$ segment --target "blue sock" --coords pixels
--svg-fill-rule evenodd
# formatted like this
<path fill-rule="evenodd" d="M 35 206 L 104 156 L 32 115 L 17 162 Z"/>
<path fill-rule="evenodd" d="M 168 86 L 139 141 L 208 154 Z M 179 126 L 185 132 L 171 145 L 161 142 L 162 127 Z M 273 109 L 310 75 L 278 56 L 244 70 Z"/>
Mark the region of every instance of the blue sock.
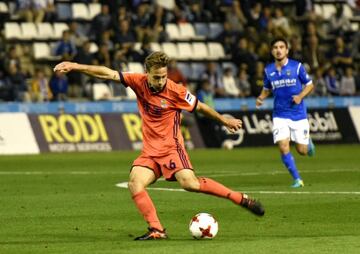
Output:
<path fill-rule="evenodd" d="M 294 158 L 291 153 L 291 152 L 288 153 L 284 155 L 284 153 L 281 157 L 283 164 L 285 165 L 289 172 L 292 176 L 294 180 L 298 179 L 302 179 L 301 178 L 298 172 L 295 162 Z"/>

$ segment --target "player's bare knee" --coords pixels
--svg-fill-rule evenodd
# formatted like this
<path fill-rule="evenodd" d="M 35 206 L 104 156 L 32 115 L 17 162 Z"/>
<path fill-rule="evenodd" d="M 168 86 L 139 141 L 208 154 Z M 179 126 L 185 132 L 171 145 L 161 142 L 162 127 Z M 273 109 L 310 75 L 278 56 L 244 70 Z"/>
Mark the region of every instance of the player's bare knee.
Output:
<path fill-rule="evenodd" d="M 278 145 L 279 149 L 282 154 L 286 154 L 290 151 L 290 147 L 289 143 L 283 142 L 279 142 Z"/>
<path fill-rule="evenodd" d="M 286 154 L 290 152 L 290 150 L 289 146 L 279 146 L 279 149 L 282 154 Z"/>
<path fill-rule="evenodd" d="M 301 149 L 303 150 L 299 150 L 298 153 L 303 156 L 306 156 L 307 154 L 307 150 Z"/>
<path fill-rule="evenodd" d="M 200 189 L 200 185 L 199 181 L 195 178 L 196 179 L 190 178 L 184 178 L 186 179 L 181 179 L 179 182 L 181 186 L 181 187 L 187 191 L 194 192 L 198 191 Z"/>
<path fill-rule="evenodd" d="M 134 188 L 135 190 L 136 184 L 134 181 L 129 180 L 128 185 L 128 190 L 129 188 L 130 192 L 133 192 Z"/>
<path fill-rule="evenodd" d="M 307 155 L 307 147 L 303 148 L 305 147 L 299 147 L 298 149 L 297 147 L 297 151 L 300 155 L 304 156 Z"/>
<path fill-rule="evenodd" d="M 145 188 L 143 184 L 139 181 L 135 179 L 130 179 L 128 183 L 128 189 L 129 189 L 131 193 L 136 193 L 141 191 Z"/>
<path fill-rule="evenodd" d="M 303 156 L 307 155 L 308 149 L 307 145 L 300 144 L 296 144 L 296 149 L 298 153 L 298 154 Z"/>

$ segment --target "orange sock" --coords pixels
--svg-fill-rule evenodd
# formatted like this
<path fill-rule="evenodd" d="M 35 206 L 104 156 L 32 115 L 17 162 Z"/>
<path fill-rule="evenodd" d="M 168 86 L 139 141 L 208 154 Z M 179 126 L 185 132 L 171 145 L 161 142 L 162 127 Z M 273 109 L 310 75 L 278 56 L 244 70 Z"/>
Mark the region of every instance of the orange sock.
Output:
<path fill-rule="evenodd" d="M 156 209 L 151 199 L 146 190 L 140 192 L 135 194 L 132 198 L 134 201 L 139 211 L 143 216 L 146 221 L 149 225 L 150 227 L 155 228 L 162 231 L 164 230 L 161 224 L 157 215 Z"/>
<path fill-rule="evenodd" d="M 240 204 L 242 200 L 242 193 L 238 192 L 236 192 L 213 180 L 209 178 L 201 177 L 199 177 L 200 187 L 199 193 L 200 192 L 213 195 L 220 197 L 226 198 L 230 200 L 236 204 Z"/>

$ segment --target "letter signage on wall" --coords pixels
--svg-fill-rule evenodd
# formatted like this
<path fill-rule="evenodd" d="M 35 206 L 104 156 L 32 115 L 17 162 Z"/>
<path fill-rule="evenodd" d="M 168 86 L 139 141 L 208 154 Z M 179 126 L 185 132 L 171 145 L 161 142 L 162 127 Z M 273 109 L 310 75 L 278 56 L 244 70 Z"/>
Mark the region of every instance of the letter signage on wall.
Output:
<path fill-rule="evenodd" d="M 127 113 L 119 114 L 115 113 L 101 114 L 92 114 L 31 114 L 28 116 L 33 127 L 35 136 L 40 148 L 41 152 L 64 152 L 87 151 L 107 151 L 127 149 L 131 149 L 138 150 L 142 148 L 142 122 L 139 113 Z M 195 125 L 181 128 L 183 133 L 185 143 L 189 148 L 198 147 L 204 147 L 203 143 L 195 121 L 194 124 Z"/>
<path fill-rule="evenodd" d="M 201 118 L 198 119 L 199 127 L 203 136 L 204 141 L 208 147 L 220 147 L 225 142 L 231 142 L 233 146 L 256 146 L 273 145 L 272 128 L 272 120 L 271 111 L 249 111 L 225 112 L 224 115 L 241 119 L 243 122 L 243 128 L 235 133 L 234 134 L 227 132 L 226 128 L 217 124 L 212 125 L 205 120 Z M 341 108 L 339 109 L 314 109 L 308 110 L 308 115 L 311 137 L 315 143 L 354 143 L 359 142 L 354 126 L 354 125 L 347 108 Z"/>
<path fill-rule="evenodd" d="M 110 127 L 106 128 L 104 118 L 99 114 L 42 114 L 40 115 L 29 115 L 30 120 L 35 130 L 35 135 L 40 146 L 41 151 L 48 152 L 62 152 L 85 151 L 109 151 L 113 150 L 112 140 L 110 135 L 115 131 Z"/>

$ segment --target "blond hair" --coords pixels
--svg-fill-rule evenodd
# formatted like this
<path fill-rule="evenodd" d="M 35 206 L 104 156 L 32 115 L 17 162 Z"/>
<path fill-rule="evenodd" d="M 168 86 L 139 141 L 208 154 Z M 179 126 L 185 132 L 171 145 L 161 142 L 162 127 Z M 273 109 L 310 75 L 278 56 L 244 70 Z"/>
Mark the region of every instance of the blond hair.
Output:
<path fill-rule="evenodd" d="M 169 57 L 164 53 L 159 51 L 156 51 L 147 56 L 145 60 L 145 69 L 146 71 L 150 71 L 152 68 L 156 68 L 156 69 L 164 67 L 167 67 L 169 61 Z"/>

